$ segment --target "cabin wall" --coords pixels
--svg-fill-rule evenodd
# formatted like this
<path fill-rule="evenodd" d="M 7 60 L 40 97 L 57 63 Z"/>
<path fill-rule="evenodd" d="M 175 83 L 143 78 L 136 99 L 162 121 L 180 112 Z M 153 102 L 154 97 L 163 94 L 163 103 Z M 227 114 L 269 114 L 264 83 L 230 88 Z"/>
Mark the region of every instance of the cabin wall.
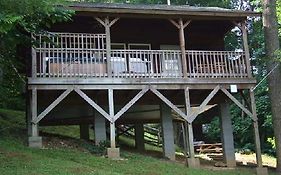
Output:
<path fill-rule="evenodd" d="M 160 49 L 160 45 L 179 45 L 179 40 L 178 29 L 170 22 L 166 19 L 153 19 L 131 18 L 120 18 L 111 28 L 111 43 L 140 43 L 151 44 L 152 48 L 150 49 Z M 216 21 L 210 21 L 200 20 L 198 21 L 192 21 L 189 25 L 185 30 L 186 45 L 186 49 L 195 50 L 224 50 L 224 34 L 232 28 L 232 24 L 228 21 L 224 21 L 220 20 Z M 59 32 L 66 32 L 89 33 L 104 33 L 104 27 L 99 23 L 92 17 L 78 16 L 74 16 L 73 21 L 65 23 L 59 23 L 55 25 L 49 30 Z"/>

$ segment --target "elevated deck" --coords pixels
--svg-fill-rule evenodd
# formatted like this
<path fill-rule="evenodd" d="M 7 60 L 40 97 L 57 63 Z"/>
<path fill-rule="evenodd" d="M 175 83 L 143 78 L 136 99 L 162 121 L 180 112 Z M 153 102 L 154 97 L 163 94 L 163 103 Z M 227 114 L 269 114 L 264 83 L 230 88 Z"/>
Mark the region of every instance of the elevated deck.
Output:
<path fill-rule="evenodd" d="M 249 62 L 246 58 L 244 51 L 216 51 L 186 50 L 184 58 L 181 51 L 177 50 L 153 50 L 113 49 L 109 52 L 105 47 L 106 34 L 62 33 L 50 33 L 46 35 L 33 36 L 39 43 L 37 47 L 33 49 L 33 54 L 32 77 L 30 77 L 28 82 L 30 86 L 37 86 L 43 89 L 63 89 L 67 85 L 84 85 L 85 88 L 108 88 L 108 86 L 115 86 L 116 88 L 127 89 L 141 88 L 142 85 L 153 85 L 161 87 L 165 89 L 169 88 L 173 89 L 186 84 L 192 88 L 201 89 L 212 89 L 219 84 L 227 87 L 231 84 L 235 84 L 242 89 L 247 88 L 255 83 L 255 80 L 251 78 L 251 72 L 249 68 Z"/>

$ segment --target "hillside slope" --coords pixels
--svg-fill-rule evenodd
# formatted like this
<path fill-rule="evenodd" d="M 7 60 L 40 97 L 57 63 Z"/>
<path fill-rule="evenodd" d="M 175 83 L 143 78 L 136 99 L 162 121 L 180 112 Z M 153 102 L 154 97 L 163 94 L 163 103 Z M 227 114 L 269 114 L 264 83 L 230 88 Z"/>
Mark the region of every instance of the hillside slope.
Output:
<path fill-rule="evenodd" d="M 72 147 L 70 146 L 57 146 L 47 144 L 44 149 L 34 149 L 26 147 L 26 139 L 25 118 L 23 112 L 13 111 L 0 109 L 0 174 L 6 174 L 4 175 L 15 174 L 23 175 L 26 174 L 54 174 L 58 175 L 81 174 L 103 174 L 101 175 L 111 174 L 115 175 L 122 174 L 140 174 L 155 175 L 168 174 L 209 175 L 253 175 L 254 169 L 224 170 L 194 169 L 186 168 L 184 165 L 164 160 L 129 152 L 122 150 L 121 155 L 124 160 L 115 161 L 98 155 L 92 154 L 80 144 L 77 144 L 77 140 L 66 139 L 57 138 L 62 145 L 67 142 L 68 145 L 77 145 Z M 65 133 L 70 133 L 67 129 Z M 83 143 L 80 139 L 78 142 Z M 78 129 L 74 127 L 72 130 Z M 53 129 L 52 132 L 56 132 Z"/>

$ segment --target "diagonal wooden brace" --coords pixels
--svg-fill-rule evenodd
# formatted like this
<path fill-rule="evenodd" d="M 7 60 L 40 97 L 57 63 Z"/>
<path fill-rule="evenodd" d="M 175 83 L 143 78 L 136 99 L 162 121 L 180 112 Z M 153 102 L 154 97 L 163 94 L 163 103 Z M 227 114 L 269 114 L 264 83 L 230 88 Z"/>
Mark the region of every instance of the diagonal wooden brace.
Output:
<path fill-rule="evenodd" d="M 113 122 L 108 113 L 103 110 L 100 106 L 87 96 L 84 92 L 77 88 L 73 89 L 75 90 L 75 93 L 76 91 L 78 95 L 79 95 L 87 102 L 102 115 L 108 120 L 108 121 Z"/>
<path fill-rule="evenodd" d="M 246 108 L 230 93 L 224 88 L 220 89 L 223 91 L 225 95 L 227 95 L 236 105 L 248 115 L 252 118 L 253 121 L 257 121 L 257 117 L 256 117 Z"/>
<path fill-rule="evenodd" d="M 189 122 L 191 122 L 188 119 L 186 114 L 185 114 L 176 106 L 164 96 L 156 89 L 152 87 L 150 87 L 150 90 L 157 96 L 165 103 L 171 108 L 181 117 L 185 120 Z"/>
<path fill-rule="evenodd" d="M 149 89 L 149 87 L 145 87 L 147 88 L 141 90 L 138 94 L 125 105 L 114 117 L 114 122 L 122 116 L 120 115 L 122 115 L 132 106 L 146 93 Z"/>
<path fill-rule="evenodd" d="M 213 90 L 206 98 L 199 107 L 199 109 L 195 111 L 191 114 L 189 118 L 192 123 L 196 118 L 206 106 L 210 101 L 217 93 L 220 89 L 220 86 L 219 85 L 214 88 L 216 89 L 213 89 Z"/>
<path fill-rule="evenodd" d="M 40 114 L 38 116 L 35 120 L 32 120 L 32 123 L 36 124 L 42 120 L 46 115 L 60 103 L 64 98 L 68 96 L 69 93 L 73 91 L 72 87 L 71 89 L 68 89 L 65 91 L 53 102 Z"/>

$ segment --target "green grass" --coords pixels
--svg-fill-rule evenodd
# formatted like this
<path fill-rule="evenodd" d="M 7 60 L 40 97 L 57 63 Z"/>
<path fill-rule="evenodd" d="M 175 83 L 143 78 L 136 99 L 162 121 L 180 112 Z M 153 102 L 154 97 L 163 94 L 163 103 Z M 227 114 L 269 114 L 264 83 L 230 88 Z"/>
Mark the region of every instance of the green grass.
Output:
<path fill-rule="evenodd" d="M 26 145 L 25 117 L 23 112 L 12 111 L 0 109 L 0 174 L 7 175 L 20 175 L 24 174 L 35 175 L 53 174 L 58 175 L 81 174 L 85 175 L 90 174 L 97 174 L 105 175 L 110 174 L 114 175 L 125 174 L 132 175 L 130 174 L 159 175 L 163 174 L 180 175 L 186 174 L 191 175 L 253 175 L 254 170 L 249 168 L 245 169 L 227 170 L 192 169 L 188 168 L 181 164 L 155 158 L 125 151 L 121 149 L 121 156 L 125 159 L 116 161 L 89 153 L 75 148 L 59 148 L 61 147 L 54 148 L 36 149 L 28 148 Z M 58 132 L 64 133 L 69 137 L 75 128 L 59 128 L 55 127 L 51 129 L 53 133 Z M 48 128 L 44 130 L 48 133 Z"/>

